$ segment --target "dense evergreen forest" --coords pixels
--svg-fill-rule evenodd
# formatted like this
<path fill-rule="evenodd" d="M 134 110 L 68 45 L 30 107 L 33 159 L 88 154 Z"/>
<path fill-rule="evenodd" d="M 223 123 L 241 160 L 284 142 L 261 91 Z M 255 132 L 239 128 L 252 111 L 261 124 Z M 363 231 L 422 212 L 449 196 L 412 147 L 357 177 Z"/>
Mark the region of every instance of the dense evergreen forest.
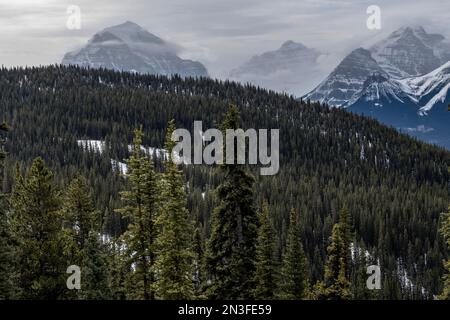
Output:
<path fill-rule="evenodd" d="M 206 79 L 184 79 L 57 66 L 0 69 L 0 112 L 4 125 L 4 174 L 0 216 L 0 298 L 79 299 L 236 299 L 240 298 L 285 299 L 430 299 L 449 293 L 444 261 L 448 259 L 449 217 L 443 214 L 449 205 L 450 152 L 420 142 L 374 120 L 252 86 Z M 256 166 L 237 166 L 175 165 L 170 157 L 158 156 L 158 151 L 144 152 L 149 147 L 170 150 L 174 145 L 167 137 L 177 127 L 192 130 L 194 120 L 202 120 L 205 128 L 231 128 L 280 129 L 280 172 L 274 176 L 259 176 Z M 66 267 L 72 263 L 82 268 L 82 289 L 70 291 L 66 288 Z M 366 290 L 366 265 L 381 265 L 382 279 L 381 290 Z"/>

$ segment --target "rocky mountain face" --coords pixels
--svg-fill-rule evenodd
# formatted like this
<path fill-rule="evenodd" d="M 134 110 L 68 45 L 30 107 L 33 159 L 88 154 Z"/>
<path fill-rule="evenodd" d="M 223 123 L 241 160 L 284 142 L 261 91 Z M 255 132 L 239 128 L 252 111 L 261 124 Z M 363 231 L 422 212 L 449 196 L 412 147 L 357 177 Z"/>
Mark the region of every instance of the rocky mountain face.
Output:
<path fill-rule="evenodd" d="M 84 67 L 97 68 L 105 68 L 120 71 L 126 71 L 140 73 L 168 75 L 172 75 L 177 74 L 183 77 L 199 77 L 208 75 L 206 68 L 199 62 L 181 59 L 177 54 L 177 50 L 176 46 L 169 43 L 145 30 L 138 25 L 132 22 L 127 22 L 122 24 L 104 29 L 93 36 L 84 47 L 79 50 L 67 53 L 62 60 L 62 64 L 67 65 L 79 65 Z"/>
<path fill-rule="evenodd" d="M 377 43 L 369 49 L 373 57 L 386 72 L 392 77 L 397 79 L 422 75 L 430 72 L 450 60 L 450 44 L 444 41 L 445 39 L 442 35 L 436 34 L 430 34 L 425 31 L 423 27 L 404 27 L 394 32 L 387 38 Z"/>
<path fill-rule="evenodd" d="M 279 49 L 254 56 L 241 66 L 231 71 L 230 75 L 230 79 L 245 83 L 248 82 L 259 86 L 278 91 L 285 92 L 296 95 L 301 95 L 312 89 L 326 74 L 321 68 L 319 60 L 323 55 L 315 49 L 309 48 L 302 44 L 291 41 L 286 41 Z M 307 77 L 299 76 L 306 73 Z"/>
<path fill-rule="evenodd" d="M 371 116 L 383 122 L 426 141 L 450 148 L 450 113 L 448 109 L 450 102 L 450 61 L 442 66 L 423 76 L 400 79 L 391 79 L 374 75 L 367 79 L 362 90 L 355 94 L 344 107 L 350 111 Z"/>
<path fill-rule="evenodd" d="M 329 104 L 334 107 L 344 107 L 350 111 L 371 116 L 387 124 L 416 136 L 426 141 L 438 144 L 450 148 L 450 113 L 448 107 L 450 100 L 450 44 L 440 35 L 427 33 L 422 27 L 405 27 L 394 32 L 387 38 L 377 43 L 367 50 L 363 49 L 358 49 L 349 54 L 327 78 L 315 89 L 302 98 Z"/>
<path fill-rule="evenodd" d="M 362 89 L 364 83 L 368 77 L 374 73 L 387 76 L 385 72 L 371 56 L 370 51 L 360 48 L 353 51 L 348 55 L 318 87 L 304 97 L 304 99 L 309 99 L 313 101 L 318 101 L 322 103 L 326 103 L 331 106 L 338 107 L 346 103 L 351 99 L 353 95 Z"/>

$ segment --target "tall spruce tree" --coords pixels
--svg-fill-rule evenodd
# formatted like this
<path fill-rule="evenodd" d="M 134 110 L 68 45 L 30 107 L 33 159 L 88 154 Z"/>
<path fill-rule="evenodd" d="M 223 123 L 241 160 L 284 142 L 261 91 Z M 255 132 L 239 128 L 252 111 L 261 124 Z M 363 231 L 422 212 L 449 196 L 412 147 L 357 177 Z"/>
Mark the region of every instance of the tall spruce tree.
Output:
<path fill-rule="evenodd" d="M 340 211 L 339 218 L 339 222 L 341 226 L 342 232 L 342 237 L 344 242 L 343 246 L 348 249 L 345 252 L 345 258 L 346 268 L 345 272 L 347 279 L 350 275 L 352 262 L 350 247 L 353 237 L 351 218 L 349 211 L 345 204 Z"/>
<path fill-rule="evenodd" d="M 273 299 L 275 296 L 277 269 L 275 253 L 275 235 L 269 213 L 269 207 L 267 202 L 264 202 L 261 210 L 259 214 L 259 225 L 256 252 L 256 262 L 255 285 L 254 298 L 257 299 L 264 300 Z"/>
<path fill-rule="evenodd" d="M 293 208 L 290 213 L 290 221 L 285 252 L 283 256 L 279 290 L 279 298 L 289 300 L 298 300 L 306 297 L 308 288 L 308 279 L 307 262 L 301 240 L 301 233 L 298 221 L 297 214 Z"/>
<path fill-rule="evenodd" d="M 81 252 L 85 246 L 91 231 L 99 231 L 100 227 L 100 221 L 99 214 L 95 209 L 94 203 L 92 198 L 90 192 L 86 179 L 79 175 L 77 175 L 69 184 L 66 191 L 63 196 L 62 212 L 64 224 L 64 228 L 69 231 L 79 251 Z"/>
<path fill-rule="evenodd" d="M 155 299 L 155 275 L 156 247 L 156 239 L 158 235 L 158 229 L 156 225 L 157 218 L 160 207 L 159 198 L 160 188 L 157 175 L 154 170 L 151 160 L 142 152 L 142 130 L 135 130 L 131 157 L 127 161 L 128 169 L 127 176 L 130 189 L 121 193 L 122 201 L 126 204 L 123 208 L 116 210 L 130 221 L 128 228 L 122 238 L 123 238 L 129 259 L 127 260 L 130 270 L 126 280 L 128 293 L 130 298 L 135 299 L 151 300 Z"/>
<path fill-rule="evenodd" d="M 162 299 L 169 300 L 190 299 L 194 298 L 193 266 L 192 261 L 194 257 L 192 246 L 192 242 L 193 228 L 190 221 L 187 207 L 187 197 L 184 188 L 183 174 L 177 167 L 172 153 L 175 143 L 172 139 L 172 134 L 175 130 L 175 123 L 172 119 L 168 124 L 165 149 L 166 148 L 168 154 L 168 158 L 165 164 L 165 173 L 163 177 L 164 182 L 163 195 L 163 203 L 161 213 L 158 219 L 158 223 L 160 230 L 157 240 L 158 250 L 158 254 L 156 263 L 157 277 L 156 287 L 158 297 Z"/>
<path fill-rule="evenodd" d="M 8 215 L 8 205 L 6 197 L 3 191 L 4 163 L 6 155 L 4 148 L 4 134 L 9 128 L 3 123 L 0 127 L 1 136 L 0 137 L 0 300 L 9 299 L 14 298 L 14 283 L 13 279 L 14 259 L 13 243 L 10 223 Z"/>
<path fill-rule="evenodd" d="M 258 222 L 257 211 L 254 204 L 254 178 L 246 169 L 244 165 L 238 165 L 235 160 L 235 164 L 225 164 L 220 167 L 224 178 L 216 190 L 217 205 L 212 213 L 211 222 L 211 234 L 207 246 L 206 264 L 208 271 L 210 284 L 208 288 L 208 296 L 212 299 L 247 299 L 252 297 L 254 286 L 255 272 L 257 228 Z M 231 106 L 225 117 L 222 127 L 227 140 L 226 129 L 237 129 L 239 125 L 239 109 L 235 106 Z"/>
<path fill-rule="evenodd" d="M 363 241 L 358 246 L 354 245 L 353 251 L 352 268 L 350 277 L 351 281 L 351 287 L 352 299 L 357 300 L 363 300 L 372 299 L 376 297 L 377 290 L 369 290 L 367 287 L 367 274 L 368 258 L 366 255 L 366 251 Z"/>
<path fill-rule="evenodd" d="M 87 300 L 98 300 L 111 299 L 110 289 L 108 286 L 108 269 L 110 265 L 108 257 L 108 252 L 105 246 L 101 241 L 99 233 L 95 231 L 91 231 L 89 234 L 84 246 L 83 253 L 82 268 L 81 289 L 79 293 L 79 298 Z"/>
<path fill-rule="evenodd" d="M 25 177 L 18 173 L 11 200 L 12 220 L 13 232 L 18 244 L 15 252 L 18 262 L 17 266 L 19 286 L 21 293 L 21 298 L 28 299 L 57 299 L 63 297 L 67 291 L 66 282 L 66 272 L 67 266 L 64 257 L 64 243 L 61 235 L 62 227 L 62 220 L 60 212 L 60 196 L 53 183 L 53 174 L 45 165 L 41 158 L 36 158 Z"/>
<path fill-rule="evenodd" d="M 65 248 L 68 266 L 74 264 L 80 266 L 81 270 L 81 290 L 74 291 L 78 298 L 85 299 L 100 299 L 108 297 L 107 278 L 108 273 L 107 269 L 106 250 L 105 246 L 100 242 L 100 220 L 98 211 L 96 211 L 87 182 L 82 176 L 77 175 L 68 186 L 63 198 L 62 212 L 64 221 Z"/>
<path fill-rule="evenodd" d="M 443 300 L 450 300 L 450 260 L 446 260 L 448 261 L 444 262 L 444 267 L 446 271 L 446 273 L 443 278 L 443 290 L 439 298 Z M 442 225 L 440 231 L 446 241 L 448 247 L 450 248 L 450 206 L 449 209 L 447 213 L 442 214 Z"/>
<path fill-rule="evenodd" d="M 327 259 L 325 267 L 325 282 L 326 290 L 322 294 L 322 298 L 334 300 L 349 299 L 350 297 L 350 284 L 345 272 L 348 268 L 346 260 L 347 258 L 347 252 L 349 249 L 346 245 L 345 234 L 345 230 L 339 222 L 333 226 L 331 238 L 331 242 L 327 249 Z"/>
<path fill-rule="evenodd" d="M 108 251 L 110 256 L 109 263 L 108 283 L 108 287 L 110 291 L 111 297 L 114 300 L 127 300 L 127 294 L 126 281 L 130 271 L 130 267 L 128 263 L 128 258 L 125 256 L 129 253 L 125 249 L 125 245 L 122 239 L 114 239 L 110 244 Z"/>

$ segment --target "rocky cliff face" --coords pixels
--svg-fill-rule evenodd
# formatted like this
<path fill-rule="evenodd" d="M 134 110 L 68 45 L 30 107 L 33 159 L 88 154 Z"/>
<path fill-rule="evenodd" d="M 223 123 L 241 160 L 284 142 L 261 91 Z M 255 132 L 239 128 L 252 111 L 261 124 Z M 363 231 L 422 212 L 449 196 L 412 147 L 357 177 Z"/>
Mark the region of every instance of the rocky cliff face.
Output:
<path fill-rule="evenodd" d="M 450 60 L 450 44 L 446 42 L 444 36 L 437 34 L 429 34 L 421 27 L 404 27 L 394 32 L 387 38 L 377 43 L 369 49 L 373 57 L 390 76 L 394 78 L 402 78 L 422 75 L 430 72 Z"/>
<path fill-rule="evenodd" d="M 448 107 L 450 100 L 450 46 L 443 36 L 435 34 L 430 34 L 420 27 L 405 27 L 394 32 L 387 38 L 379 42 L 368 50 L 358 49 L 349 54 L 329 76 L 315 89 L 302 98 L 329 104 L 335 107 L 344 107 L 350 111 L 374 117 L 382 122 L 414 135 L 426 141 L 438 144 L 450 148 L 450 113 Z"/>
<path fill-rule="evenodd" d="M 318 87 L 304 97 L 304 99 L 309 99 L 313 101 L 318 101 L 329 104 L 331 106 L 338 107 L 347 103 L 352 97 L 356 93 L 361 90 L 366 79 L 374 73 L 387 76 L 385 72 L 371 56 L 371 53 L 367 50 L 359 48 L 349 54 Z"/>

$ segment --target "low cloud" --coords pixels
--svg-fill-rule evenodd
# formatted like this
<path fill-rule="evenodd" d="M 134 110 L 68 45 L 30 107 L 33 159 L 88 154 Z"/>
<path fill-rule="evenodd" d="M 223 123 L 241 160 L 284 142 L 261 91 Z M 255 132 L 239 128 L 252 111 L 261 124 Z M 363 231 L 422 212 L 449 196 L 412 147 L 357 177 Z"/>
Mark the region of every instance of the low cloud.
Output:
<path fill-rule="evenodd" d="M 414 0 L 410 1 L 390 0 L 367 1 L 363 0 L 281 0 L 276 2 L 269 0 L 231 0 L 227 1 L 205 0 L 132 0 L 126 1 L 92 0 L 0 0 L 0 21 L 2 49 L 0 49 L 0 60 L 5 66 L 59 63 L 64 54 L 85 44 L 92 35 L 106 27 L 122 23 L 127 20 L 134 21 L 150 32 L 170 42 L 172 50 L 183 56 L 204 63 L 212 76 L 222 77 L 254 55 L 273 50 L 289 39 L 304 43 L 323 52 L 340 58 L 353 49 L 384 35 L 403 25 L 422 24 L 428 31 L 441 33 L 449 38 L 448 21 L 450 2 L 438 0 Z M 366 28 L 366 8 L 373 4 L 380 6 L 382 17 L 382 31 L 371 31 Z M 66 23 L 68 16 L 66 10 L 69 5 L 79 5 L 82 13 L 82 30 L 67 30 Z"/>

